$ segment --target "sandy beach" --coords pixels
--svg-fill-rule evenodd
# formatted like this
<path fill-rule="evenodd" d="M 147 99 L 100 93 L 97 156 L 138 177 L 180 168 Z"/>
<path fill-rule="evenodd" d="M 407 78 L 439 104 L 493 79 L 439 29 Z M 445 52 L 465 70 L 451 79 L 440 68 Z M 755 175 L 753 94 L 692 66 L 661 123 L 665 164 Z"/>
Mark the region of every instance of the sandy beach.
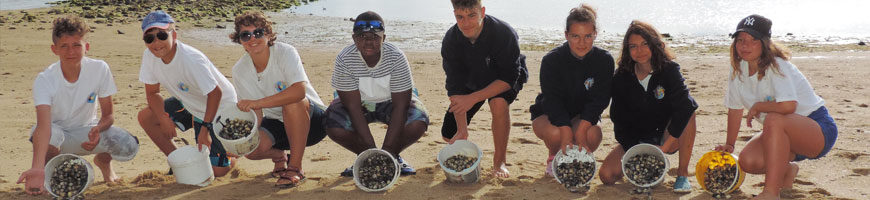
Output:
<path fill-rule="evenodd" d="M 478 184 L 448 184 L 435 158 L 438 151 L 447 144 L 439 136 L 443 115 L 449 103 L 446 94 L 439 46 L 406 50 L 415 82 L 432 121 L 426 135 L 401 155 L 418 170 L 417 175 L 401 177 L 394 187 L 382 193 L 367 193 L 357 188 L 352 178 L 339 177 L 339 172 L 352 164 L 356 156 L 327 138 L 306 150 L 303 166 L 308 179 L 296 188 L 282 189 L 273 186 L 276 179 L 269 175 L 273 165 L 269 160 L 256 161 L 241 159 L 231 175 L 219 178 L 207 188 L 177 184 L 172 176 L 163 175 L 168 169 L 166 158 L 147 137 L 136 120 L 137 112 L 147 106 L 144 96 L 144 85 L 137 80 L 143 47 L 139 22 L 109 26 L 88 21 L 95 31 L 90 36 L 88 57 L 107 61 L 112 71 L 119 92 L 114 95 L 115 125 L 126 129 L 140 138 L 140 152 L 134 160 L 127 162 L 113 162 L 115 172 L 124 179 L 119 184 L 106 184 L 98 171 L 95 184 L 86 191 L 86 198 L 93 199 L 250 199 L 256 198 L 343 199 L 567 199 L 579 198 L 600 199 L 646 199 L 647 195 L 632 195 L 628 192 L 635 187 L 626 181 L 620 181 L 613 185 L 603 185 L 596 175 L 590 191 L 583 193 L 569 193 L 551 177 L 543 176 L 548 151 L 532 131 L 528 109 L 540 91 L 539 72 L 541 59 L 546 51 L 525 51 L 531 78 L 511 108 L 512 124 L 507 163 L 512 177 L 500 180 L 489 176 L 493 150 L 489 110 L 485 107 L 470 125 L 470 140 L 483 148 L 485 156 L 482 166 L 484 176 Z M 795 46 L 792 62 L 806 75 L 817 93 L 825 99 L 826 105 L 839 128 L 839 137 L 832 151 L 820 159 L 799 162 L 800 171 L 792 191 L 783 192 L 782 197 L 792 199 L 870 199 L 870 155 L 868 135 L 870 128 L 870 85 L 870 47 L 832 45 L 817 47 Z M 6 114 L 0 116 L 0 161 L 0 199 L 34 198 L 24 193 L 23 185 L 15 183 L 22 172 L 31 167 L 32 145 L 28 141 L 30 128 L 35 125 L 36 119 L 31 90 L 36 75 L 58 59 L 50 50 L 50 22 L 56 15 L 40 15 L 36 22 L 0 23 L 0 110 L 6 110 Z M 725 141 L 726 111 L 723 100 L 729 69 L 728 54 L 724 51 L 698 51 L 683 47 L 677 49 L 677 62 L 681 64 L 687 84 L 700 107 L 697 112 L 698 131 L 689 172 L 693 177 L 695 163 L 705 153 Z M 279 40 L 297 46 L 312 84 L 326 103 L 332 101 L 332 89 L 329 83 L 335 58 L 340 48 L 351 43 L 349 39 L 325 45 L 314 42 L 295 44 L 291 30 L 278 29 Z M 243 54 L 243 48 L 224 38 L 231 29 L 198 28 L 182 22 L 179 39 L 205 53 L 224 75 L 230 76 L 232 66 Z M 677 170 L 673 168 L 662 184 L 654 188 L 652 197 L 656 199 L 712 199 L 691 176 L 693 191 L 687 194 L 673 193 L 671 188 Z M 349 34 L 349 23 L 343 19 L 271 12 L 273 20 L 285 23 L 325 23 L 344 27 L 334 34 Z M 599 163 L 617 143 L 613 137 L 613 126 L 606 111 L 601 118 L 604 137 L 601 147 L 594 154 Z M 738 199 L 749 198 L 763 189 L 763 175 L 748 175 L 740 190 L 731 196 Z M 761 132 L 759 127 L 748 128 L 744 125 L 736 146 L 739 152 L 753 133 Z M 386 126 L 381 124 L 370 124 L 376 141 L 382 141 Z M 23 15 L 17 11 L 4 11 L 2 15 L 17 19 Z M 619 46 L 601 44 L 615 55 Z M 193 130 L 178 135 L 193 141 Z M 677 154 L 668 156 L 671 163 L 677 163 Z M 49 199 L 50 195 L 41 195 L 39 199 Z M 43 7 L 29 12 L 46 11 Z"/>

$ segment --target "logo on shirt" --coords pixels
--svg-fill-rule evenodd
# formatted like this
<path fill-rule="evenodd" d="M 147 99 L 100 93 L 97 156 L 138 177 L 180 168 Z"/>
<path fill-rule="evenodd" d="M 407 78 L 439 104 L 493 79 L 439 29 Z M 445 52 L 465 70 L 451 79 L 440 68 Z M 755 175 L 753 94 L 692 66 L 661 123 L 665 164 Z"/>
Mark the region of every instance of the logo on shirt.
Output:
<path fill-rule="evenodd" d="M 181 81 L 178 85 L 178 89 L 182 91 L 187 92 L 189 91 L 189 87 L 182 82 Z"/>
<path fill-rule="evenodd" d="M 591 78 L 587 78 L 584 83 L 586 90 L 589 90 L 594 84 L 594 79 L 590 77 Z"/>
<path fill-rule="evenodd" d="M 767 96 L 764 98 L 764 102 L 771 102 L 775 101 L 775 98 L 772 96 Z"/>
<path fill-rule="evenodd" d="M 282 81 L 278 81 L 277 83 L 276 81 L 275 89 L 279 92 L 280 92 L 287 88 L 287 84 L 286 83 Z"/>
<path fill-rule="evenodd" d="M 96 99 L 96 94 L 92 92 L 88 97 L 87 99 L 87 103 L 94 103 Z"/>
<path fill-rule="evenodd" d="M 665 89 L 661 86 L 657 86 L 655 90 L 655 95 L 656 99 L 663 99 L 663 98 L 665 95 Z"/>

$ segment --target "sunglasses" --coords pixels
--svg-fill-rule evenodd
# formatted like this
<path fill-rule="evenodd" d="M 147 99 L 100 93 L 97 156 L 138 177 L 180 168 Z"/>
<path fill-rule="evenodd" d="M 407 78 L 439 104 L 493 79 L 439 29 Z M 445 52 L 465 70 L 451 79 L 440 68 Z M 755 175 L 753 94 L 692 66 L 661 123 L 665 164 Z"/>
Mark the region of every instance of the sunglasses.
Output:
<path fill-rule="evenodd" d="M 362 20 L 360 20 L 354 23 L 354 32 L 362 31 L 363 32 L 367 32 L 372 31 L 372 29 L 383 31 L 384 29 L 384 25 L 381 21 L 375 20 L 366 21 Z"/>
<path fill-rule="evenodd" d="M 155 36 L 156 34 L 156 38 L 160 40 L 167 40 L 169 36 L 169 35 L 166 31 L 162 31 L 162 30 L 154 34 L 148 34 L 144 35 L 143 39 L 146 44 L 150 44 L 155 41 Z"/>
<path fill-rule="evenodd" d="M 239 37 L 242 42 L 246 42 L 248 41 L 253 37 L 258 39 L 263 38 L 263 37 L 265 34 L 265 29 L 261 28 L 258 28 L 253 31 L 254 32 L 244 31 L 239 34 Z"/>

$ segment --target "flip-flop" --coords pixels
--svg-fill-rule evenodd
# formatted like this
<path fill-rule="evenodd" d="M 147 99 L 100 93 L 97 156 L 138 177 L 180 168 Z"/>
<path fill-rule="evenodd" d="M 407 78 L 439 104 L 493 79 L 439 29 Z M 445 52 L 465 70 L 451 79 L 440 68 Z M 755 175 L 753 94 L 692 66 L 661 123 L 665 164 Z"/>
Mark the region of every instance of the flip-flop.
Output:
<path fill-rule="evenodd" d="M 299 168 L 288 166 L 286 170 L 281 173 L 279 178 L 276 183 L 276 186 L 283 188 L 291 188 L 296 186 L 302 183 L 306 178 L 303 171 Z M 296 174 L 291 176 L 286 173 L 291 172 L 295 173 Z"/>

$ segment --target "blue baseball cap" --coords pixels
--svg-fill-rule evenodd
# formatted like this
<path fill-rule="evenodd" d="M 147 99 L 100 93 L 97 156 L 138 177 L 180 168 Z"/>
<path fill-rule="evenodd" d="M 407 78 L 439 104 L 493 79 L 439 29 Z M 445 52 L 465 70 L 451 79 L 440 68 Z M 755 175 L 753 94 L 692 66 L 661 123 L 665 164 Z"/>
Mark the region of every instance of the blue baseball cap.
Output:
<path fill-rule="evenodd" d="M 141 26 L 143 33 L 152 28 L 159 28 L 164 29 L 168 28 L 170 23 L 176 23 L 171 16 L 165 12 L 161 10 L 157 10 L 150 13 L 142 20 L 142 26 Z"/>

